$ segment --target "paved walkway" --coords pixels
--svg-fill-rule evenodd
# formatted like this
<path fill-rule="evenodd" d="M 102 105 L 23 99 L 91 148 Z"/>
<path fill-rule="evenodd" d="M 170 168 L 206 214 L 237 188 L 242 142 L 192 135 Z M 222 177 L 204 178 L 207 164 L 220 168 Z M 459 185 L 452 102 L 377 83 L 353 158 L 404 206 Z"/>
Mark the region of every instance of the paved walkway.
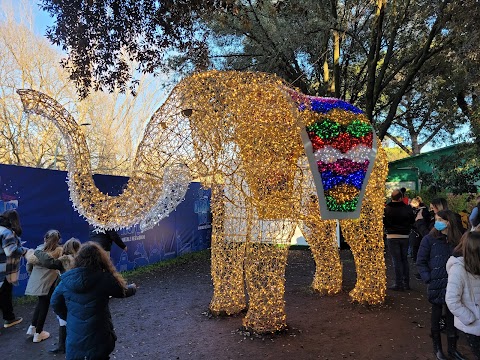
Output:
<path fill-rule="evenodd" d="M 280 335 L 252 336 L 240 331 L 242 317 L 210 318 L 206 312 L 213 293 L 208 256 L 186 263 L 158 269 L 154 272 L 140 275 L 134 281 L 140 286 L 137 295 L 129 299 L 111 299 L 111 311 L 118 338 L 114 352 L 110 359 L 213 360 L 246 359 L 250 360 L 367 359 L 431 359 L 433 354 L 429 332 L 429 305 L 425 297 L 425 286 L 412 278 L 412 292 L 389 292 L 385 305 L 373 308 L 350 304 L 348 293 L 355 283 L 353 260 L 349 251 L 342 251 L 345 291 L 335 297 L 322 297 L 311 291 L 310 285 L 315 270 L 310 251 L 290 250 L 286 276 L 286 305 L 288 332 Z M 49 313 L 45 327 L 52 334 L 52 338 L 36 345 L 25 334 L 35 304 L 16 306 L 16 314 L 25 318 L 23 323 L 9 329 L 1 329 L 0 341 L 3 360 L 24 360 L 63 359 L 65 356 L 54 356 L 46 351 L 52 347 L 58 333 L 58 325 L 53 311 Z M 469 354 L 465 339 L 460 338 L 460 349 Z M 388 273 L 391 280 L 392 270 L 388 267 Z"/>

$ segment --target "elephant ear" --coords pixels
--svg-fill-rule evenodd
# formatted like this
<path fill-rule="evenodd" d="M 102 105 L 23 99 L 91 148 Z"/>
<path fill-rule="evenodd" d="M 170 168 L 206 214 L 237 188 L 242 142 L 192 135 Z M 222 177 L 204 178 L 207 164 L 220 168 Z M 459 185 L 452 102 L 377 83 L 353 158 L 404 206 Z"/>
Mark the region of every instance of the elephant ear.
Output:
<path fill-rule="evenodd" d="M 348 103 L 339 99 L 308 96 L 295 92 L 291 92 L 292 97 L 297 104 L 305 124 L 301 131 L 301 136 L 317 193 L 321 216 L 323 220 L 334 219 L 353 219 L 359 217 L 368 181 L 372 171 L 377 153 L 377 139 L 373 128 L 363 111 Z"/>

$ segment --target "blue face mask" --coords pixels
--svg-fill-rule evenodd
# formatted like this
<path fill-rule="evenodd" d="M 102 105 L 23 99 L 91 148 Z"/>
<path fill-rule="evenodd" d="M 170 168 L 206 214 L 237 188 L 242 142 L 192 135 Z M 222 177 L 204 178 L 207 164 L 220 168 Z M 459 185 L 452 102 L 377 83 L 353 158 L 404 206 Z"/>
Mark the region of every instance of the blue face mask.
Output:
<path fill-rule="evenodd" d="M 447 224 L 443 222 L 439 221 L 435 221 L 434 225 L 435 229 L 437 229 L 439 231 L 445 230 L 447 228 Z"/>

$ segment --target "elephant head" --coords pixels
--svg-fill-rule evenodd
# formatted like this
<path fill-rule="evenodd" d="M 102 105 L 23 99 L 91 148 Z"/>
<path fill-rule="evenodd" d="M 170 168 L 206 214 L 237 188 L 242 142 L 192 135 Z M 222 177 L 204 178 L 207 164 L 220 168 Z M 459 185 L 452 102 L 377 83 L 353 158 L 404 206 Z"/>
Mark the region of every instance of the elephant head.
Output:
<path fill-rule="evenodd" d="M 298 215 L 298 209 L 294 209 L 292 198 L 298 198 L 300 184 L 296 175 L 299 161 L 307 150 L 317 187 L 323 188 L 317 169 L 318 159 L 312 159 L 312 129 L 307 133 L 304 126 L 314 124 L 318 120 L 317 109 L 319 102 L 332 105 L 333 99 L 320 100 L 302 95 L 290 89 L 277 77 L 269 74 L 210 71 L 184 78 L 174 89 L 165 102 L 155 113 L 147 125 L 144 136 L 138 147 L 131 176 L 123 193 L 118 196 L 110 196 L 99 191 L 92 180 L 88 148 L 82 131 L 69 113 L 52 98 L 33 90 L 18 90 L 26 111 L 45 116 L 56 124 L 67 144 L 68 180 L 71 199 L 76 209 L 92 224 L 101 228 L 120 228 L 140 223 L 143 230 L 149 228 L 171 212 L 182 201 L 191 180 L 199 179 L 208 184 L 223 183 L 228 178 L 232 186 L 236 187 L 258 212 L 261 218 L 290 218 Z"/>
<path fill-rule="evenodd" d="M 259 197 L 266 187 L 275 196 L 279 188 L 292 187 L 293 179 L 289 174 L 302 150 L 299 140 L 294 154 L 288 145 L 290 160 L 280 163 L 275 160 L 285 141 L 277 141 L 279 137 L 291 136 L 293 132 L 298 133 L 297 125 L 298 121 L 293 103 L 281 88 L 281 82 L 272 75 L 247 73 L 243 75 L 233 72 L 209 72 L 195 75 L 185 79 L 177 85 L 163 105 L 156 111 L 147 125 L 144 136 L 138 147 L 131 176 L 123 192 L 118 196 L 110 196 L 99 191 L 92 178 L 88 149 L 83 133 L 68 111 L 49 96 L 33 90 L 19 90 L 25 111 L 47 117 L 59 128 L 67 145 L 68 182 L 71 199 L 76 209 L 92 224 L 101 228 L 118 228 L 140 223 L 143 230 L 150 227 L 167 215 L 181 202 L 191 180 L 200 178 L 207 182 L 220 182 L 233 174 L 242 174 L 250 185 L 246 191 L 251 198 Z M 265 176 L 255 170 L 262 159 L 268 172 Z M 265 125 L 266 133 L 252 132 L 250 128 L 253 121 L 253 128 Z M 279 132 L 267 124 L 276 116 Z M 262 147 L 254 145 L 254 141 L 270 145 Z M 259 149 L 264 153 L 259 155 Z"/>

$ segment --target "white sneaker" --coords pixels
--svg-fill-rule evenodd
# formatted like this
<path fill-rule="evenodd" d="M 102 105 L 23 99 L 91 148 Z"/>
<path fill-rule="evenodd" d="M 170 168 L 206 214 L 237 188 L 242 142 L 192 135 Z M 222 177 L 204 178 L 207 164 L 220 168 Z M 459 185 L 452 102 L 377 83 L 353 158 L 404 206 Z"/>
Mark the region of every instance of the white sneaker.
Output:
<path fill-rule="evenodd" d="M 33 336 L 36 332 L 36 327 L 32 325 L 30 325 L 26 333 L 28 335 Z"/>
<path fill-rule="evenodd" d="M 51 334 L 46 331 L 42 331 L 41 333 L 35 333 L 33 338 L 33 342 L 36 343 L 38 343 L 44 340 L 49 338 Z"/>

